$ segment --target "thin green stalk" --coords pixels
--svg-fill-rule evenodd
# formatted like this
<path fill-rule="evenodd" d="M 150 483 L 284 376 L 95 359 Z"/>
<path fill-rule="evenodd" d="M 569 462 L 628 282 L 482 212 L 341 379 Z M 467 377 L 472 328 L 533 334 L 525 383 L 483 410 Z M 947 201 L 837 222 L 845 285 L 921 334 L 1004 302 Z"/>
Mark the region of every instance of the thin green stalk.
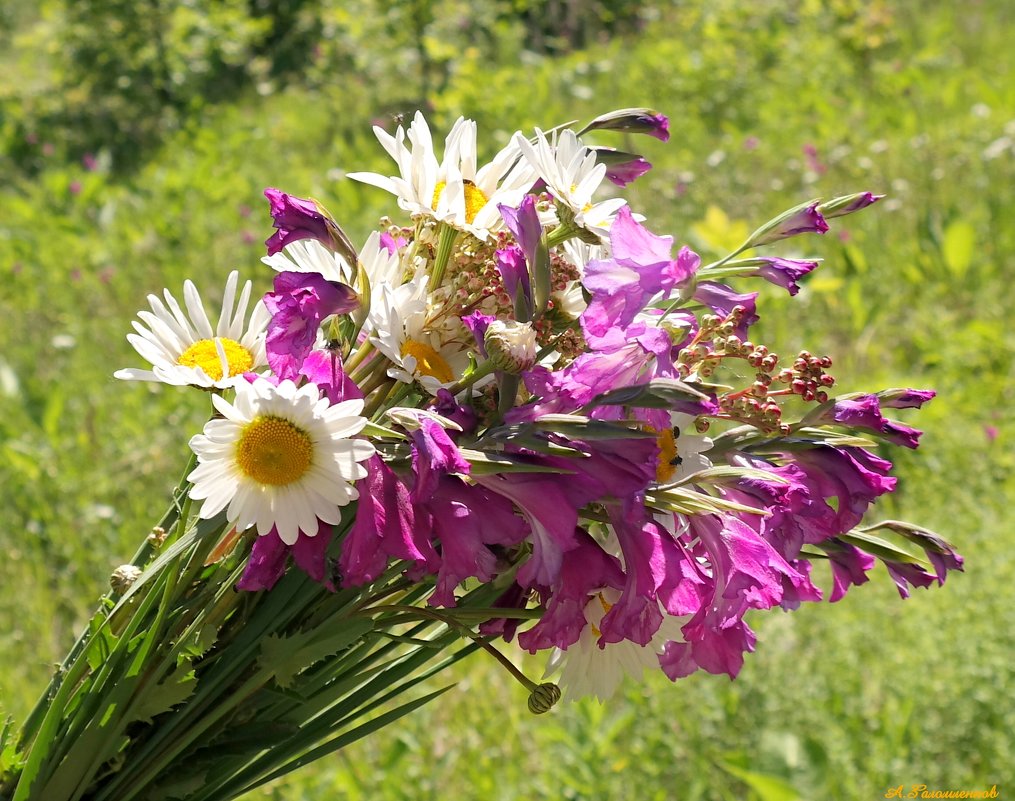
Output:
<path fill-rule="evenodd" d="M 486 360 L 474 371 L 447 388 L 452 395 L 456 395 L 464 389 L 471 386 L 482 378 L 493 373 L 497 369 L 490 360 Z"/>
<path fill-rule="evenodd" d="M 412 388 L 412 385 L 395 380 L 388 388 L 386 393 L 379 392 L 371 400 L 364 409 L 363 415 L 369 419 L 373 419 L 379 413 L 393 407 L 400 399 L 405 397 Z"/>
<path fill-rule="evenodd" d="M 439 224 L 438 245 L 432 272 L 432 277 L 429 289 L 433 291 L 441 286 L 444 276 L 458 233 L 457 229 L 443 222 Z"/>
<path fill-rule="evenodd" d="M 353 352 L 343 365 L 343 371 L 349 376 L 376 348 L 368 337 L 359 346 L 355 352 Z"/>
<path fill-rule="evenodd" d="M 451 615 L 429 608 L 406 606 L 394 604 L 371 607 L 368 611 L 390 611 L 399 612 L 407 615 L 414 614 L 421 618 L 426 618 L 441 622 L 458 632 L 464 637 L 470 639 L 496 659 L 504 668 L 530 692 L 536 689 L 538 685 L 527 677 L 503 654 L 491 645 L 489 641 L 472 631 L 472 629 L 458 621 Z"/>
<path fill-rule="evenodd" d="M 300 589 L 303 577 L 290 574 L 291 579 L 280 582 L 271 592 L 261 597 L 261 603 L 237 638 L 230 643 L 229 662 L 216 664 L 199 680 L 197 692 L 179 711 L 166 721 L 132 757 L 135 770 L 123 770 L 96 797 L 93 801 L 127 801 L 129 788 L 144 788 L 208 727 L 201 724 L 207 716 L 215 714 L 215 721 L 225 713 L 220 709 L 215 710 L 215 703 L 234 698 L 232 691 L 225 697 L 225 691 L 256 663 L 262 639 L 271 630 L 283 627 L 299 610 L 297 605 L 291 603 Z M 261 683 L 268 680 L 262 676 Z"/>
<path fill-rule="evenodd" d="M 52 706 L 46 702 L 56 693 L 62 677 L 66 677 L 73 664 L 76 664 L 92 636 L 91 626 L 87 626 L 78 638 L 59 667 L 54 673 L 49 684 L 38 700 L 21 728 L 20 741 L 22 745 L 32 741 L 37 728 Z M 196 454 L 191 454 L 190 460 L 173 493 L 173 500 L 156 527 L 165 529 L 173 527 L 179 518 L 180 509 L 179 496 L 189 484 L 186 479 L 196 463 Z M 139 548 L 130 563 L 140 568 L 147 559 L 153 545 L 146 539 Z M 106 612 L 105 608 L 101 608 L 94 614 L 93 618 Z M 103 603 L 113 594 L 111 590 L 104 596 Z"/>

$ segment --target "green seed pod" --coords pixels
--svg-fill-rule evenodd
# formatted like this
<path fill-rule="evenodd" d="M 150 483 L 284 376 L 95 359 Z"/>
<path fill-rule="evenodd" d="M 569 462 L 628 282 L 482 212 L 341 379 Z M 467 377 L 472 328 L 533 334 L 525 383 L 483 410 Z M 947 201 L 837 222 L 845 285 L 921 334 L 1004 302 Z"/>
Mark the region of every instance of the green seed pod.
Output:
<path fill-rule="evenodd" d="M 542 683 L 532 690 L 528 700 L 528 707 L 530 712 L 534 714 L 542 714 L 550 710 L 559 700 L 561 696 L 561 691 L 557 685 L 553 683 Z"/>

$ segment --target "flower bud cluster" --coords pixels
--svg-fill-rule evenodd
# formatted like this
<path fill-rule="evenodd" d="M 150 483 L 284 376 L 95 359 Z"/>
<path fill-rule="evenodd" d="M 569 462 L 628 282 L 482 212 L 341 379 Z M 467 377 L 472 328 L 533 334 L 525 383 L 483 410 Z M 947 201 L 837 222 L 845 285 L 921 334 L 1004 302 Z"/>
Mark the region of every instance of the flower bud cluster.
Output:
<path fill-rule="evenodd" d="M 832 358 L 825 356 L 821 357 L 813 356 L 807 351 L 801 351 L 791 368 L 784 369 L 779 372 L 776 378 L 780 383 L 789 385 L 790 391 L 794 394 L 799 395 L 803 401 L 823 403 L 829 399 L 826 389 L 834 385 L 835 381 L 834 377 L 825 371 L 832 366 Z"/>
<path fill-rule="evenodd" d="M 725 359 L 744 360 L 754 371 L 754 379 L 750 386 L 718 395 L 721 416 L 757 426 L 763 430 L 789 434 L 790 426 L 782 421 L 782 409 L 777 399 L 794 394 L 806 402 L 824 403 L 829 399 L 826 389 L 835 383 L 834 377 L 825 371 L 832 365 L 831 358 L 814 356 L 802 350 L 790 368 L 779 369 L 780 357 L 765 346 L 742 338 L 735 333 L 746 311 L 743 306 L 735 306 L 724 319 L 712 314 L 702 317 L 700 330 L 678 356 L 678 370 L 681 378 L 710 378 Z"/>
<path fill-rule="evenodd" d="M 496 245 L 484 242 L 470 235 L 462 235 L 458 246 L 452 256 L 452 263 L 446 279 L 456 314 L 462 315 L 467 314 L 489 298 L 493 300 L 496 316 L 500 317 L 506 315 L 512 307 L 511 300 L 504 288 L 496 263 L 495 255 Z"/>

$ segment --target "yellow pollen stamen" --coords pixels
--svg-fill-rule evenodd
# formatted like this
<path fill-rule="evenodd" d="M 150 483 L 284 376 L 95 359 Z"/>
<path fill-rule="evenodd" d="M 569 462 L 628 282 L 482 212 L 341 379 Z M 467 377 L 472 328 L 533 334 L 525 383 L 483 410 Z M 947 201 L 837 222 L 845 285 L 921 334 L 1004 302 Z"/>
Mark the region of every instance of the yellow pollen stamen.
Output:
<path fill-rule="evenodd" d="M 607 601 L 601 593 L 597 593 L 597 597 L 604 611 L 604 616 L 613 608 L 613 604 Z M 590 623 L 591 628 L 597 638 L 601 637 L 601 630 L 595 625 Z"/>
<path fill-rule="evenodd" d="M 256 482 L 263 485 L 280 486 L 290 484 L 301 478 L 311 466 L 314 453 L 313 443 L 308 433 L 284 418 L 269 416 L 257 416 L 245 427 L 236 445 L 236 463 L 243 472 Z"/>
<path fill-rule="evenodd" d="M 213 380 L 217 381 L 223 378 L 222 366 L 214 339 L 202 339 L 189 346 L 177 359 L 177 364 L 187 367 L 200 368 Z M 253 367 L 254 361 L 253 355 L 240 343 L 228 338 L 219 338 L 226 356 L 230 377 L 249 371 Z"/>
<path fill-rule="evenodd" d="M 658 433 L 656 440 L 659 451 L 656 467 L 656 478 L 658 483 L 665 483 L 671 480 L 676 471 L 676 466 L 679 455 L 675 437 L 672 429 L 666 429 Z"/>
<path fill-rule="evenodd" d="M 480 210 L 486 205 L 488 199 L 482 191 L 470 180 L 464 180 L 465 218 L 467 224 L 472 224 Z M 439 201 L 446 187 L 446 182 L 441 181 L 436 184 L 432 200 L 432 207 L 436 210 Z"/>
<path fill-rule="evenodd" d="M 420 374 L 432 377 L 443 383 L 454 381 L 454 374 L 448 362 L 432 347 L 428 344 L 409 339 L 403 343 L 401 350 L 401 357 L 411 356 L 415 358 L 417 363 L 417 370 Z"/>
<path fill-rule="evenodd" d="M 593 203 L 589 202 L 584 204 L 582 208 L 583 213 L 588 211 L 593 208 Z M 571 194 L 575 193 L 577 189 L 577 184 L 571 184 L 570 189 Z"/>

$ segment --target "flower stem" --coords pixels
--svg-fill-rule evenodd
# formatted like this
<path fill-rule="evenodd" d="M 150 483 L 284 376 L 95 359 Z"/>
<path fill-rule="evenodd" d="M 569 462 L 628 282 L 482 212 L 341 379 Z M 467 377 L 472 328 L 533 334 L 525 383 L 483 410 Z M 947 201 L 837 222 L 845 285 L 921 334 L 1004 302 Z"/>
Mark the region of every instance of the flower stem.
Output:
<path fill-rule="evenodd" d="M 441 223 L 439 228 L 438 245 L 432 275 L 431 291 L 438 289 L 443 281 L 444 276 L 458 232 L 456 229 L 446 223 Z"/>
<path fill-rule="evenodd" d="M 363 362 L 365 358 L 373 352 L 374 346 L 370 339 L 366 338 L 359 346 L 349 357 L 343 366 L 343 370 L 348 376 Z"/>
<path fill-rule="evenodd" d="M 361 610 L 365 612 L 391 611 L 415 616 L 419 618 L 427 618 L 444 623 L 475 643 L 492 656 L 529 692 L 535 691 L 538 685 L 527 677 L 503 654 L 492 645 L 489 640 L 477 634 L 473 630 L 450 615 L 428 608 L 392 604 L 388 605 L 380 605 Z"/>

